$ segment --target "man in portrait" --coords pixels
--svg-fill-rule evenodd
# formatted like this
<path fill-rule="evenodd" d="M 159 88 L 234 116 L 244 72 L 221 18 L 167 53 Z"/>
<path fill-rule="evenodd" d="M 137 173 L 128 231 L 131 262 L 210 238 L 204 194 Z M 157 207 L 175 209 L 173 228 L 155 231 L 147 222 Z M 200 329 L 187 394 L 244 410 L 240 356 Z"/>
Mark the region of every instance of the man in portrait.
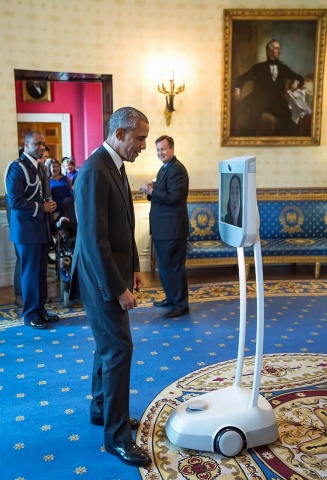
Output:
<path fill-rule="evenodd" d="M 288 90 L 295 92 L 302 88 L 305 79 L 299 74 L 294 71 L 280 60 L 282 45 L 277 39 L 271 39 L 266 45 L 266 61 L 254 64 L 251 68 L 237 77 L 233 86 L 232 97 L 233 101 L 232 118 L 232 125 L 235 130 L 235 134 L 247 136 L 289 136 L 296 135 L 296 131 L 297 123 L 293 121 L 291 109 L 286 93 Z M 248 93 L 243 95 L 243 90 L 250 81 L 253 89 Z"/>

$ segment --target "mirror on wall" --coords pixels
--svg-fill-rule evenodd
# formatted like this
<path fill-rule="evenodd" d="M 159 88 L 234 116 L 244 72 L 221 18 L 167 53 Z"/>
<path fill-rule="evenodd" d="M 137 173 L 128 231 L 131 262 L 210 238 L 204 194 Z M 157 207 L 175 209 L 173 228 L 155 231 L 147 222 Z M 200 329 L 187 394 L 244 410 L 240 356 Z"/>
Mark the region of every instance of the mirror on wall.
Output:
<path fill-rule="evenodd" d="M 107 136 L 107 127 L 109 118 L 112 112 L 112 76 L 104 74 L 91 74 L 43 71 L 21 70 L 15 69 L 15 77 L 16 99 L 18 130 L 18 146 L 22 145 L 25 133 L 32 128 L 44 132 L 51 156 L 60 160 L 64 156 L 74 155 L 77 165 L 80 165 Z"/>

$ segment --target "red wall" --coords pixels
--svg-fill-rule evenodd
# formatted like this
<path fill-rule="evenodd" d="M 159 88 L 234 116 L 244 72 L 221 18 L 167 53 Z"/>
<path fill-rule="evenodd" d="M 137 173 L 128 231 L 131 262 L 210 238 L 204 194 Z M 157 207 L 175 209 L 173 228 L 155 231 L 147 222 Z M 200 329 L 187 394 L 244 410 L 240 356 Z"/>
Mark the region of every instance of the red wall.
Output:
<path fill-rule="evenodd" d="M 61 113 L 70 114 L 71 128 L 71 135 L 72 153 L 78 166 L 82 165 L 83 161 L 93 152 L 91 151 L 101 145 L 103 141 L 102 100 L 102 86 L 101 82 L 70 82 L 58 81 L 51 82 L 51 102 L 24 102 L 22 98 L 22 81 L 16 81 L 16 99 L 17 113 Z"/>

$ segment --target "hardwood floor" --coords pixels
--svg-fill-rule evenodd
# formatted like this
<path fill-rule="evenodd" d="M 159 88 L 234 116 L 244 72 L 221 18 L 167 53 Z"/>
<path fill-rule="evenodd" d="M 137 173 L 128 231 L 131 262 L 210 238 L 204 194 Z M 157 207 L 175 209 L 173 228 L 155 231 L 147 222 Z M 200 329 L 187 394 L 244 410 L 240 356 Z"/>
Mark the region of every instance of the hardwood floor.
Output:
<path fill-rule="evenodd" d="M 314 280 L 314 265 L 286 265 L 284 266 L 264 266 L 264 280 Z M 236 267 L 219 267 L 215 268 L 191 269 L 187 270 L 187 276 L 189 285 L 201 283 L 232 281 L 238 281 L 238 271 Z M 59 284 L 55 277 L 55 273 L 50 265 L 48 279 L 48 289 L 49 299 L 58 299 L 60 296 L 60 291 Z M 160 287 L 161 285 L 158 272 L 142 272 L 145 287 Z M 9 304 L 14 303 L 14 295 L 13 286 L 0 288 L 0 305 Z M 327 270 L 326 265 L 321 267 L 321 279 L 327 279 Z M 255 271 L 251 267 L 249 278 L 251 280 L 255 280 Z"/>

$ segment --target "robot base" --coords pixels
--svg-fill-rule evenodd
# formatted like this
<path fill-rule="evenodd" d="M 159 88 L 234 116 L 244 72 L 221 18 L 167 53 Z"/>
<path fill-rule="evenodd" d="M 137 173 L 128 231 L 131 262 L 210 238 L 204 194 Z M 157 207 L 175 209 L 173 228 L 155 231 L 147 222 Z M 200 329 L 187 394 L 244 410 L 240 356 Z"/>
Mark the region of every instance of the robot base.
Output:
<path fill-rule="evenodd" d="M 180 404 L 171 414 L 166 425 L 166 434 L 172 443 L 184 448 L 206 451 L 217 452 L 227 457 L 232 457 L 240 453 L 243 448 L 251 448 L 271 443 L 277 440 L 279 436 L 275 413 L 267 400 L 259 394 L 257 406 L 251 406 L 251 390 L 236 386 L 232 386 L 208 393 Z"/>

